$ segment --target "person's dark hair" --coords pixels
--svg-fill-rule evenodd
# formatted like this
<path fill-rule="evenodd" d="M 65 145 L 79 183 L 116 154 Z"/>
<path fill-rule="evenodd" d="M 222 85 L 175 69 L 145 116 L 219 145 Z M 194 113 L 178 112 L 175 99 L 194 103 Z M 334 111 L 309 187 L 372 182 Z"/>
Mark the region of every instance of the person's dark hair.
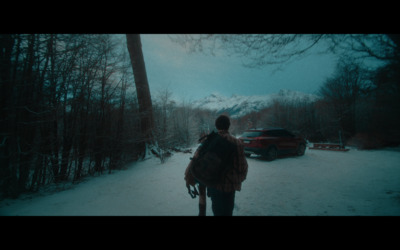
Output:
<path fill-rule="evenodd" d="M 221 115 L 216 119 L 215 124 L 216 128 L 219 130 L 228 130 L 230 125 L 230 120 L 228 116 L 224 115 Z"/>

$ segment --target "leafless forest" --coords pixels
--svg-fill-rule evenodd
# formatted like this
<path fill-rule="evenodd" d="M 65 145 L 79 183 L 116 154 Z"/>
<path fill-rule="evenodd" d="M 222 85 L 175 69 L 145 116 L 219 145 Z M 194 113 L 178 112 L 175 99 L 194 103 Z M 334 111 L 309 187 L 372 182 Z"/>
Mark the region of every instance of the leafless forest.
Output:
<path fill-rule="evenodd" d="M 3 197 L 16 197 L 25 192 L 35 191 L 49 183 L 78 182 L 88 175 L 97 175 L 123 168 L 127 162 L 140 160 L 149 151 L 155 153 L 163 161 L 173 150 L 182 150 L 193 145 L 201 135 L 214 127 L 215 113 L 191 107 L 190 103 L 176 104 L 168 90 L 153 94 L 151 103 L 152 121 L 149 144 L 148 135 L 143 135 L 143 118 L 148 111 L 140 108 L 131 60 L 124 36 L 105 34 L 1 34 L 0 39 L 0 192 Z M 363 148 L 374 148 L 399 145 L 400 139 L 400 97 L 399 44 L 392 42 L 395 56 L 383 58 L 385 65 L 373 70 L 366 68 L 355 60 L 342 60 L 338 62 L 334 75 L 321 84 L 319 100 L 314 102 L 301 100 L 283 101 L 277 98 L 272 106 L 233 120 L 231 130 L 232 134 L 239 134 L 248 127 L 249 121 L 255 127 L 274 126 L 284 127 L 304 136 L 311 141 L 337 141 L 340 133 L 346 143 Z M 334 40 L 336 47 L 340 41 Z"/>

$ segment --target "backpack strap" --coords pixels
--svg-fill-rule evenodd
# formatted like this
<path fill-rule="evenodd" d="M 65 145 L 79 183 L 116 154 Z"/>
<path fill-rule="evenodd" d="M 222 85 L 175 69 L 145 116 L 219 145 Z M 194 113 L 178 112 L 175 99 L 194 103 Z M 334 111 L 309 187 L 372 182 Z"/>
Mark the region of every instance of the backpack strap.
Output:
<path fill-rule="evenodd" d="M 207 135 L 206 135 L 202 136 L 202 137 L 198 139 L 198 143 L 200 143 L 207 137 L 209 136 Z"/>

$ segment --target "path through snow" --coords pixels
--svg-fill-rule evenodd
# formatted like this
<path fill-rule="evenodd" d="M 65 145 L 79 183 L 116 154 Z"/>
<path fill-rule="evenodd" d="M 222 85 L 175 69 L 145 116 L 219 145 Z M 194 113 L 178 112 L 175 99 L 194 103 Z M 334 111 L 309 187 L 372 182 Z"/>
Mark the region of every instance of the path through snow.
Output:
<path fill-rule="evenodd" d="M 247 178 L 244 182 L 241 191 L 236 193 L 234 216 L 281 216 L 294 216 L 298 215 L 315 216 L 321 215 L 358 216 L 400 215 L 400 150 L 381 150 L 361 151 L 353 149 L 347 152 L 339 152 L 307 149 L 305 156 L 282 158 L 269 162 L 253 157 L 248 159 L 249 169 Z M 162 165 L 157 158 L 151 158 L 144 161 L 131 164 L 127 170 L 116 171 L 111 174 L 92 178 L 69 189 L 51 194 L 27 195 L 15 200 L 7 199 L 0 202 L 0 215 L 21 215 L 25 216 L 46 215 L 62 216 L 67 215 L 101 215 L 148 216 L 196 216 L 198 212 L 198 199 L 192 199 L 187 192 L 182 176 L 192 154 L 176 153 Z M 207 198 L 207 215 L 212 215 L 210 198 Z"/>

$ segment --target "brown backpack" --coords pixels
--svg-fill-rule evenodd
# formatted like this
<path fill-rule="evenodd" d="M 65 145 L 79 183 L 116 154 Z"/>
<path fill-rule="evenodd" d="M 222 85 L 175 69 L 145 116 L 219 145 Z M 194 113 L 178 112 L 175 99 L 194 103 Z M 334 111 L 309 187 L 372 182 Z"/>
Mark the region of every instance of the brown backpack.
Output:
<path fill-rule="evenodd" d="M 204 142 L 200 145 L 198 157 L 192 158 L 192 162 L 191 166 L 189 170 L 197 181 L 202 184 L 208 187 L 214 187 L 223 181 L 224 176 L 229 169 L 233 167 L 233 161 L 234 155 L 236 151 L 236 145 L 213 131 L 209 134 Z"/>

